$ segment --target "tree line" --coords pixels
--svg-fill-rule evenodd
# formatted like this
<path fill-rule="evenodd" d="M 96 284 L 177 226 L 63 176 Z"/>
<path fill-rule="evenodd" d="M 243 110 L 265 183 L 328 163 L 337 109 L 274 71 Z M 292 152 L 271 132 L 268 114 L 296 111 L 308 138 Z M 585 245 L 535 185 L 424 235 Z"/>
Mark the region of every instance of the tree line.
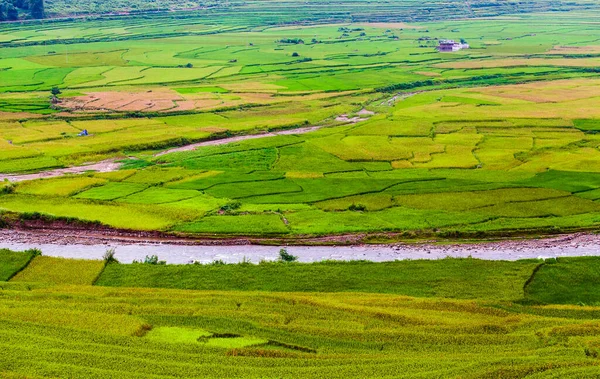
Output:
<path fill-rule="evenodd" d="M 0 21 L 14 21 L 25 18 L 41 19 L 45 17 L 44 4 L 44 0 L 0 0 Z"/>

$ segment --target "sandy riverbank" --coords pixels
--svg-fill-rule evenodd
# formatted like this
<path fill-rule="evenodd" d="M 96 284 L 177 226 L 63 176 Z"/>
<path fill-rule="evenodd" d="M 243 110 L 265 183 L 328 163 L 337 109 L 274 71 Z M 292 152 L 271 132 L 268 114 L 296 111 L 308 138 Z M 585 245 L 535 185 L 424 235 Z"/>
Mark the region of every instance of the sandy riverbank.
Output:
<path fill-rule="evenodd" d="M 45 255 L 87 259 L 100 259 L 106 250 L 112 247 L 116 248 L 118 259 L 125 263 L 154 254 L 170 263 L 189 263 L 193 261 L 208 263 L 218 259 L 228 262 L 237 262 L 247 259 L 255 263 L 260 261 L 277 259 L 280 246 L 253 245 L 242 239 L 231 241 L 237 244 L 215 244 L 210 241 L 202 241 L 140 237 L 115 238 L 99 234 L 95 236 L 86 235 L 58 234 L 11 230 L 0 230 L 0 248 L 19 250 L 37 247 L 41 249 Z M 409 259 L 440 259 L 448 257 L 470 257 L 489 260 L 513 260 L 535 258 L 547 258 L 569 256 L 587 256 L 600 255 L 600 235 L 581 233 L 540 239 L 499 241 L 495 242 L 443 244 L 424 243 L 420 244 L 357 245 L 343 246 L 286 246 L 288 252 L 299 257 L 301 262 L 312 262 L 326 260 L 367 260 L 376 262 Z"/>

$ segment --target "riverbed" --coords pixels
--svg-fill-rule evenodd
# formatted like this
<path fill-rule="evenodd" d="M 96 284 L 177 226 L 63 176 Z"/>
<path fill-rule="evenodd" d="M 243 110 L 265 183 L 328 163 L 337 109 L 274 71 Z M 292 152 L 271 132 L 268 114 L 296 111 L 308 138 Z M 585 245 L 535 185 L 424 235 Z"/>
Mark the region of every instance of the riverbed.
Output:
<path fill-rule="evenodd" d="M 284 248 L 291 254 L 297 256 L 300 262 L 314 262 L 326 260 L 365 260 L 377 262 L 412 259 L 442 259 L 448 257 L 460 258 L 469 257 L 488 260 L 509 260 L 549 258 L 577 256 L 600 256 L 600 236 L 593 234 L 572 234 L 543 239 L 499 241 L 475 244 L 471 243 L 441 244 L 426 243 L 420 244 L 368 245 L 338 246 L 275 246 L 251 245 L 216 245 L 188 244 L 184 242 L 173 242 L 121 241 L 83 242 L 79 240 L 70 241 L 57 239 L 50 242 L 38 239 L 33 234 L 29 240 L 27 234 L 19 233 L 17 237 L 12 238 L 10 233 L 5 232 L 0 235 L 0 247 L 18 251 L 37 247 L 45 256 L 86 259 L 102 259 L 103 254 L 110 248 L 115 248 L 117 259 L 123 263 L 129 263 L 135 260 L 142 260 L 148 255 L 157 255 L 159 259 L 171 264 L 208 263 L 219 260 L 229 263 L 248 261 L 258 263 L 262 260 L 276 260 L 279 256 L 279 249 Z"/>

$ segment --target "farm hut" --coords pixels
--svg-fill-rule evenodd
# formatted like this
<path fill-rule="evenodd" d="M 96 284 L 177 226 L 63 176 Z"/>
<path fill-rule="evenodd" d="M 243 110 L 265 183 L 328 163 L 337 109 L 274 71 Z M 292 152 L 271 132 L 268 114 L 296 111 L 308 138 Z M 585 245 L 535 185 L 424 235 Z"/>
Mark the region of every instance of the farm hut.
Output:
<path fill-rule="evenodd" d="M 437 48 L 439 52 L 453 52 L 458 51 L 464 49 L 468 49 L 469 45 L 465 43 L 457 42 L 453 40 L 441 40 L 438 47 Z"/>

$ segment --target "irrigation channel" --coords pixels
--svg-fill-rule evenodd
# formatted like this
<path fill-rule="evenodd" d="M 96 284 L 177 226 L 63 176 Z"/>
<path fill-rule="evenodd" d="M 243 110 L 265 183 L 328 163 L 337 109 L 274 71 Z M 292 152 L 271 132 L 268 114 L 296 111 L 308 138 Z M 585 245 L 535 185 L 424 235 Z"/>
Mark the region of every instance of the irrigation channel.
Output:
<path fill-rule="evenodd" d="M 376 262 L 411 259 L 440 259 L 448 257 L 470 257 L 489 260 L 514 260 L 534 258 L 549 258 L 573 256 L 600 256 L 600 235 L 580 233 L 542 239 L 514 240 L 473 244 L 405 244 L 383 245 L 321 246 L 285 246 L 288 252 L 298 257 L 300 262 L 314 262 L 326 260 L 366 260 Z M 101 259 L 107 249 L 115 247 L 117 259 L 123 263 L 129 263 L 135 260 L 143 260 L 146 255 L 155 255 L 171 264 L 208 263 L 218 260 L 233 264 L 245 260 L 258 264 L 261 260 L 277 260 L 281 246 L 249 245 L 206 245 L 181 242 L 136 241 L 66 238 L 45 239 L 39 235 L 34 235 L 24 232 L 5 230 L 0 232 L 0 247 L 15 250 L 38 248 L 47 256 L 86 259 Z"/>

